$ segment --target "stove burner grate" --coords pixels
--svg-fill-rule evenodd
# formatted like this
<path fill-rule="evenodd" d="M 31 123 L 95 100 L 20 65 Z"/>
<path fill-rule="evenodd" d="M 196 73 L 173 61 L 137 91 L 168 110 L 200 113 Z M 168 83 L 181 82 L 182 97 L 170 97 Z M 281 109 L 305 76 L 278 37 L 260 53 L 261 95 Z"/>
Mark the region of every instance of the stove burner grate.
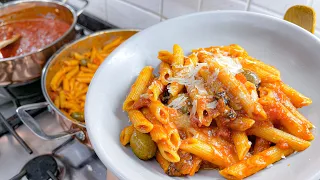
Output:
<path fill-rule="evenodd" d="M 19 173 L 10 180 L 19 180 L 23 177 L 25 177 L 29 180 L 47 180 L 51 179 L 54 180 L 58 180 L 57 176 L 59 175 L 59 167 L 57 162 L 53 156 L 49 155 L 44 155 L 33 158 L 29 161 L 25 165 Z"/>

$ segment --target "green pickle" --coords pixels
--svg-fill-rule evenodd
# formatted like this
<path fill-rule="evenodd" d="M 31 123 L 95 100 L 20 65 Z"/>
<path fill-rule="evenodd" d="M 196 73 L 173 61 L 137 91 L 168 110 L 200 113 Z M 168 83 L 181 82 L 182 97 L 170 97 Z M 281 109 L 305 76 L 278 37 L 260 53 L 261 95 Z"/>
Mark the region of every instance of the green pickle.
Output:
<path fill-rule="evenodd" d="M 134 154 L 140 159 L 143 160 L 148 160 L 155 156 L 157 148 L 155 143 L 152 140 L 149 134 L 145 134 L 140 132 L 135 129 L 130 139 L 130 145 Z"/>

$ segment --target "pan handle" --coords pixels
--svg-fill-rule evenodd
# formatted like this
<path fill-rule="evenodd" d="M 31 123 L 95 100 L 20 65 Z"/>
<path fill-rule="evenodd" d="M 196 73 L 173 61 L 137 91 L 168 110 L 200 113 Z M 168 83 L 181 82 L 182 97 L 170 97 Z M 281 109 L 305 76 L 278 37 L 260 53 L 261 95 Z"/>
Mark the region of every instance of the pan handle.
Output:
<path fill-rule="evenodd" d="M 85 138 L 85 134 L 81 131 L 74 131 L 68 132 L 64 131 L 55 135 L 49 135 L 44 132 L 36 120 L 26 112 L 29 110 L 37 109 L 42 108 L 50 106 L 48 102 L 40 102 L 42 103 L 37 103 L 20 106 L 16 111 L 17 114 L 23 123 L 35 134 L 39 137 L 45 140 L 50 140 L 59 139 L 72 136 L 74 135 L 81 140 L 84 140 Z"/>
<path fill-rule="evenodd" d="M 76 15 L 78 16 L 81 15 L 85 8 L 88 6 L 89 2 L 88 0 L 80 0 L 83 1 L 85 3 L 81 8 L 76 11 Z M 63 0 L 62 2 L 63 4 L 67 3 L 68 0 Z"/>

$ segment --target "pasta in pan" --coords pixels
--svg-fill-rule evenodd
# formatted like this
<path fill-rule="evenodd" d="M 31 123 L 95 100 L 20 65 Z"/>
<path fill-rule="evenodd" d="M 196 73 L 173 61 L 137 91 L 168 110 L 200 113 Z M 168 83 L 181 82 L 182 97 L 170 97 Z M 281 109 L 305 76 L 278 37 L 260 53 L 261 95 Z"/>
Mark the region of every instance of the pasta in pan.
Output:
<path fill-rule="evenodd" d="M 280 72 L 274 67 L 266 64 L 252 57 L 239 45 L 217 46 L 195 49 L 189 56 L 184 56 L 183 49 L 175 43 L 172 53 L 168 51 L 159 51 L 160 66 L 158 77 L 153 75 L 153 67 L 147 66 L 142 69 L 123 104 L 123 110 L 127 111 L 132 125 L 127 127 L 121 132 L 120 139 L 122 145 L 135 144 L 132 148 L 137 153 L 136 139 L 129 137 L 133 130 L 149 136 L 152 141 L 141 139 L 138 149 L 142 155 L 147 154 L 150 158 L 154 156 L 166 174 L 170 176 L 180 176 L 193 175 L 201 169 L 218 169 L 223 177 L 230 179 L 241 179 L 249 176 L 269 166 L 296 151 L 302 151 L 309 147 L 314 137 L 310 130 L 315 127 L 297 109 L 311 104 L 312 100 L 281 81 Z M 156 146 L 158 150 L 152 153 L 148 148 Z M 141 160 L 140 154 L 135 153 Z"/>
<path fill-rule="evenodd" d="M 99 66 L 110 53 L 125 40 L 121 37 L 118 37 L 103 47 L 92 47 L 92 49 L 87 52 L 81 53 L 76 52 L 72 52 L 70 56 L 66 58 L 61 61 L 61 68 L 57 71 L 53 77 L 50 82 L 50 89 L 49 94 L 56 107 L 60 109 L 65 115 L 72 119 L 81 123 L 84 123 L 84 107 L 86 98 L 86 94 L 88 90 L 89 85 L 94 74 Z"/>

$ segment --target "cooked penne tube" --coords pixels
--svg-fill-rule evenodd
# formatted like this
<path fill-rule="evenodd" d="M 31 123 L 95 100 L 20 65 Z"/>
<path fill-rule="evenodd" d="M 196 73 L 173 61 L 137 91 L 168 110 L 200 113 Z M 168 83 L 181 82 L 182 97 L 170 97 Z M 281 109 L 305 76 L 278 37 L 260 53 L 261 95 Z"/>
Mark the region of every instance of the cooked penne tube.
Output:
<path fill-rule="evenodd" d="M 269 73 L 274 75 L 275 76 L 280 77 L 280 71 L 274 67 L 266 64 L 261 61 L 258 60 L 253 58 L 246 58 L 240 61 L 240 62 L 244 68 L 249 67 L 258 67 L 259 69 L 263 69 L 263 70 L 268 72 Z"/>
<path fill-rule="evenodd" d="M 230 121 L 231 122 L 227 125 L 233 130 L 240 131 L 245 131 L 253 126 L 255 122 L 253 119 L 243 117 L 239 117 L 235 119 L 236 120 Z"/>
<path fill-rule="evenodd" d="M 166 174 L 168 170 L 171 163 L 163 157 L 159 151 L 157 151 L 156 154 L 156 159 L 160 166 L 164 171 Z"/>
<path fill-rule="evenodd" d="M 236 148 L 239 160 L 243 160 L 246 155 L 248 152 L 250 148 L 252 143 L 249 141 L 247 136 L 245 132 L 235 131 L 233 132 L 232 133 L 232 138 Z"/>
<path fill-rule="evenodd" d="M 177 152 L 177 148 L 176 150 L 175 147 L 169 146 L 171 145 L 166 142 L 168 141 L 161 141 L 157 143 L 159 152 L 160 152 L 164 159 L 165 158 L 167 161 L 172 162 L 179 162 L 180 160 L 180 158 Z"/>
<path fill-rule="evenodd" d="M 302 121 L 295 116 L 283 105 L 279 102 L 277 102 L 269 98 L 263 98 L 258 101 L 263 105 L 264 108 L 268 113 L 271 118 L 274 119 L 278 120 L 289 132 L 290 133 L 296 136 L 305 140 L 310 140 L 314 139 L 314 137 L 310 131 L 306 123 Z"/>
<path fill-rule="evenodd" d="M 169 120 L 169 114 L 165 106 L 159 101 L 152 101 L 149 107 L 151 113 L 155 116 L 157 120 L 163 124 L 167 124 Z"/>
<path fill-rule="evenodd" d="M 139 132 L 144 133 L 149 133 L 153 128 L 153 124 L 145 118 L 145 116 L 138 110 L 131 110 L 127 112 L 129 113 L 128 114 L 129 118 L 133 125 Z"/>
<path fill-rule="evenodd" d="M 179 133 L 177 129 L 174 124 L 175 123 L 169 122 L 163 126 L 167 132 L 168 142 L 168 143 L 172 144 L 172 146 L 177 148 L 178 149 L 181 143 L 181 141 Z"/>
<path fill-rule="evenodd" d="M 265 168 L 269 165 L 278 161 L 284 156 L 287 156 L 294 152 L 293 151 L 292 149 L 281 149 L 276 146 L 274 146 L 249 158 L 245 160 L 239 162 L 220 171 L 221 175 L 228 179 L 242 179 L 251 175 Z"/>
<path fill-rule="evenodd" d="M 106 44 L 102 49 L 102 51 L 106 51 L 105 52 L 112 48 L 116 47 L 117 46 L 123 42 L 123 38 L 121 37 L 119 37 L 117 38 L 110 43 Z"/>
<path fill-rule="evenodd" d="M 256 137 L 255 143 L 253 151 L 253 154 L 257 154 L 269 148 L 270 146 L 270 142 L 262 138 L 258 137 Z"/>
<path fill-rule="evenodd" d="M 173 48 L 173 52 L 172 63 L 173 69 L 177 67 L 174 66 L 183 66 L 184 64 L 184 53 L 182 49 L 179 45 L 175 44 L 174 44 Z"/>
<path fill-rule="evenodd" d="M 248 132 L 253 135 L 260 137 L 274 143 L 279 143 L 277 142 L 285 141 L 291 148 L 295 150 L 300 151 L 304 150 L 310 146 L 310 142 L 304 140 L 294 136 L 290 134 L 272 127 L 254 127 L 250 129 L 249 128 Z"/>
<path fill-rule="evenodd" d="M 63 61 L 64 64 L 68 66 L 78 66 L 79 65 L 79 61 L 78 60 L 74 60 L 70 59 L 72 60 L 67 60 Z"/>
<path fill-rule="evenodd" d="M 164 51 L 159 51 L 158 55 L 158 59 L 159 59 L 163 62 L 165 63 L 172 64 L 173 57 L 172 53 L 168 52 L 170 51 L 166 51 L 162 50 Z"/>
<path fill-rule="evenodd" d="M 148 94 L 150 100 L 153 101 L 157 101 L 159 96 L 163 91 L 165 87 L 164 86 L 161 82 L 160 80 L 155 79 L 148 88 L 147 90 L 147 94 Z"/>
<path fill-rule="evenodd" d="M 132 86 L 130 92 L 126 98 L 126 99 L 123 104 L 123 110 L 127 111 L 133 108 L 132 107 L 132 106 L 136 100 L 137 101 L 140 97 L 140 95 L 144 92 L 153 76 L 152 74 L 153 68 L 150 66 L 146 66 L 148 67 L 143 68 L 135 82 Z"/>
<path fill-rule="evenodd" d="M 98 69 L 98 65 L 91 63 L 87 63 L 88 68 L 95 71 L 96 70 Z"/>
<path fill-rule="evenodd" d="M 221 167 L 227 167 L 232 164 L 226 160 L 227 158 L 223 156 L 221 152 L 212 146 L 206 143 L 195 138 L 188 138 L 190 139 L 183 140 L 180 146 L 180 149 L 193 154 L 205 160 L 217 165 Z"/>
<path fill-rule="evenodd" d="M 301 107 L 310 105 L 312 102 L 313 101 L 309 98 L 305 96 L 291 87 L 286 84 L 282 83 L 280 84 L 280 88 L 282 91 L 284 93 L 289 97 L 293 105 L 297 108 L 301 108 Z"/>
<path fill-rule="evenodd" d="M 76 77 L 76 81 L 83 83 L 90 83 L 92 78 L 93 77 Z"/>
<path fill-rule="evenodd" d="M 131 125 L 126 127 L 121 131 L 120 136 L 120 143 L 124 146 L 126 146 L 130 141 L 131 136 L 133 133 L 134 129 L 135 128 Z"/>
<path fill-rule="evenodd" d="M 85 73 L 93 73 L 96 71 L 83 66 L 80 67 L 80 68 L 80 72 L 81 71 Z"/>
<path fill-rule="evenodd" d="M 159 72 L 159 78 L 161 82 L 163 85 L 167 85 L 168 83 L 168 79 L 172 77 L 173 73 L 171 69 L 170 65 L 164 62 L 162 62 L 160 63 Z"/>
<path fill-rule="evenodd" d="M 162 125 L 160 124 L 154 124 L 154 126 L 152 130 L 150 131 L 150 135 L 153 141 L 157 143 L 158 142 L 162 140 L 167 140 L 168 138 L 167 132 L 166 131 Z"/>
<path fill-rule="evenodd" d="M 280 82 L 281 80 L 280 75 L 276 75 L 269 72 L 264 69 L 261 68 L 257 66 L 243 66 L 244 68 L 253 72 L 257 74 L 261 80 L 262 83 L 269 83 Z"/>
<path fill-rule="evenodd" d="M 306 124 L 309 129 L 314 127 L 314 125 L 301 114 L 291 102 L 289 98 L 279 89 L 279 86 L 272 84 L 262 84 L 262 87 L 259 88 L 261 98 L 262 97 L 266 97 L 266 96 L 275 100 L 277 100 L 285 107 L 296 117 L 301 120 L 304 124 Z"/>
<path fill-rule="evenodd" d="M 53 76 L 53 77 L 50 83 L 50 86 L 52 90 L 56 91 L 60 85 L 61 81 L 62 83 L 63 77 L 64 76 L 66 76 L 64 75 L 74 67 L 65 67 L 61 69 Z"/>
<path fill-rule="evenodd" d="M 176 96 L 183 90 L 184 86 L 176 82 L 172 82 L 169 86 L 168 84 L 168 91 L 171 95 L 172 96 Z"/>
<path fill-rule="evenodd" d="M 187 65 L 185 66 L 190 65 L 196 65 L 198 62 L 199 61 L 197 55 L 194 53 L 192 53 L 192 54 L 185 58 L 184 63 L 184 65 Z"/>
<path fill-rule="evenodd" d="M 73 52 L 72 54 L 73 58 L 77 59 L 75 60 L 80 60 L 85 59 L 85 56 L 80 54 L 76 52 Z"/>
<path fill-rule="evenodd" d="M 64 80 L 63 78 L 63 90 L 68 91 L 69 91 L 70 87 L 69 80 L 65 78 Z"/>

